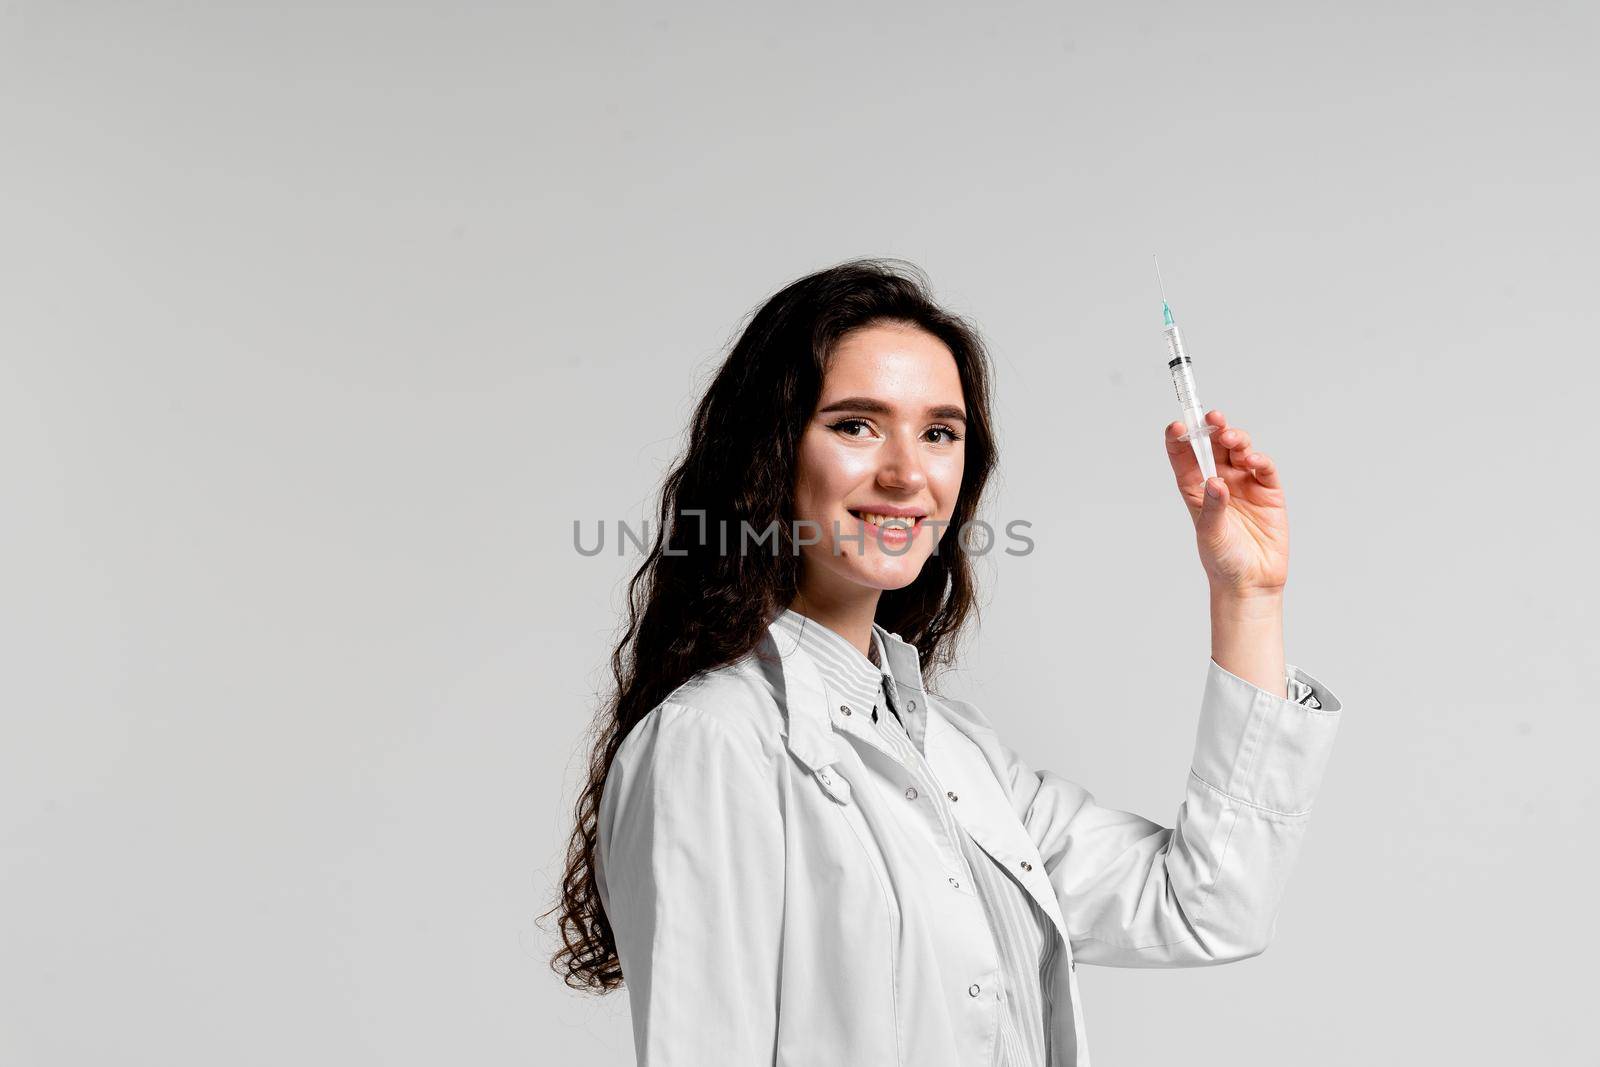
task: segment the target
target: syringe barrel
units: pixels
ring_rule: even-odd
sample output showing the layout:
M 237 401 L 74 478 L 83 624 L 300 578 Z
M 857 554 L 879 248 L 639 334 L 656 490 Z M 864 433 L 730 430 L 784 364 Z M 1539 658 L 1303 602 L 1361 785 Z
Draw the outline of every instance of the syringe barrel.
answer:
M 1169 323 L 1165 328 L 1170 353 L 1169 366 L 1187 432 L 1184 436 L 1194 453 L 1201 473 L 1207 480 L 1216 476 L 1215 462 L 1210 439 L 1212 428 L 1204 422 L 1204 410 L 1199 401 L 1190 362 L 1187 356 L 1176 324 L 1170 322 L 1170 312 L 1167 312 Z
M 1187 359 L 1177 324 L 1165 326 L 1164 330 L 1169 348 L 1170 360 L 1175 361 Z
M 1200 404 L 1191 368 L 1191 362 L 1184 351 L 1176 325 L 1165 328 L 1171 356 L 1169 366 L 1176 392 L 1187 421 L 1194 417 L 1198 417 L 1203 411 Z

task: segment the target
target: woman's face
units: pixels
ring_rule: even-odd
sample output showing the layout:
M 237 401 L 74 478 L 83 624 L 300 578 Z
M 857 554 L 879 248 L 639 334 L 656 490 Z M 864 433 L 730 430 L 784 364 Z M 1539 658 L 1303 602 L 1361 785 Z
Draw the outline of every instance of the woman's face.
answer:
M 814 599 L 847 597 L 865 587 L 879 590 L 903 588 L 913 582 L 934 550 L 954 510 L 962 481 L 966 427 L 964 398 L 956 362 L 946 344 L 916 325 L 883 323 L 851 331 L 836 345 L 823 382 L 819 404 L 801 439 L 795 491 L 795 517 L 817 525 L 799 525 L 800 537 L 818 542 L 803 547 L 801 589 Z

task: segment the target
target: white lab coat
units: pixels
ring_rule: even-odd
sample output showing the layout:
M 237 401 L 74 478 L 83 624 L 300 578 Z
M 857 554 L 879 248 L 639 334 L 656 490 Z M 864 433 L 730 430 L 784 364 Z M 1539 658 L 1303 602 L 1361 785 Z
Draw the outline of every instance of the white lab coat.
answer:
M 741 662 L 692 678 L 636 724 L 622 742 L 601 794 L 596 862 L 599 895 L 615 934 L 640 1067 L 889 1067 L 990 1067 L 999 1025 L 999 962 L 980 902 L 969 884 L 952 888 L 955 855 L 932 819 L 908 818 L 895 763 L 864 714 L 845 714 L 808 653 L 770 634 Z M 1082 786 L 1024 762 L 973 704 L 925 693 L 914 646 L 884 634 L 898 695 L 927 709 L 926 757 L 963 829 L 1033 895 L 1070 949 L 1059 954 L 1049 1038 L 1053 1066 L 1088 1067 L 1075 962 L 1144 967 L 1209 965 L 1252 957 L 1266 949 L 1336 732 L 1341 703 L 1315 679 L 1291 665 L 1290 676 L 1311 686 L 1321 710 L 1264 691 L 1208 660 L 1194 756 L 1173 828 L 1098 804 Z

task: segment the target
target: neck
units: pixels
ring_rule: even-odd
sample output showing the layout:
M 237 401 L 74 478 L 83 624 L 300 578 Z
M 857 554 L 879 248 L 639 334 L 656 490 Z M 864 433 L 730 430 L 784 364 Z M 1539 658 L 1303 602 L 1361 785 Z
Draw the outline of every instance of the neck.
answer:
M 865 656 L 871 657 L 871 631 L 881 590 L 856 585 L 852 590 L 832 594 L 812 588 L 804 589 L 797 593 L 789 608 L 827 627 L 846 639 Z

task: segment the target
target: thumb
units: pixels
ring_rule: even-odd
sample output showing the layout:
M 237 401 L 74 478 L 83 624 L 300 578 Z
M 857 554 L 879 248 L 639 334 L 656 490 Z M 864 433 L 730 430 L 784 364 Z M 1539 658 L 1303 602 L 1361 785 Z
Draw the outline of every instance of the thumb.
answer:
M 1197 522 L 1197 532 L 1203 539 L 1217 544 L 1222 537 L 1229 500 L 1229 492 L 1225 482 L 1221 477 L 1214 477 L 1206 480 L 1201 509 Z

